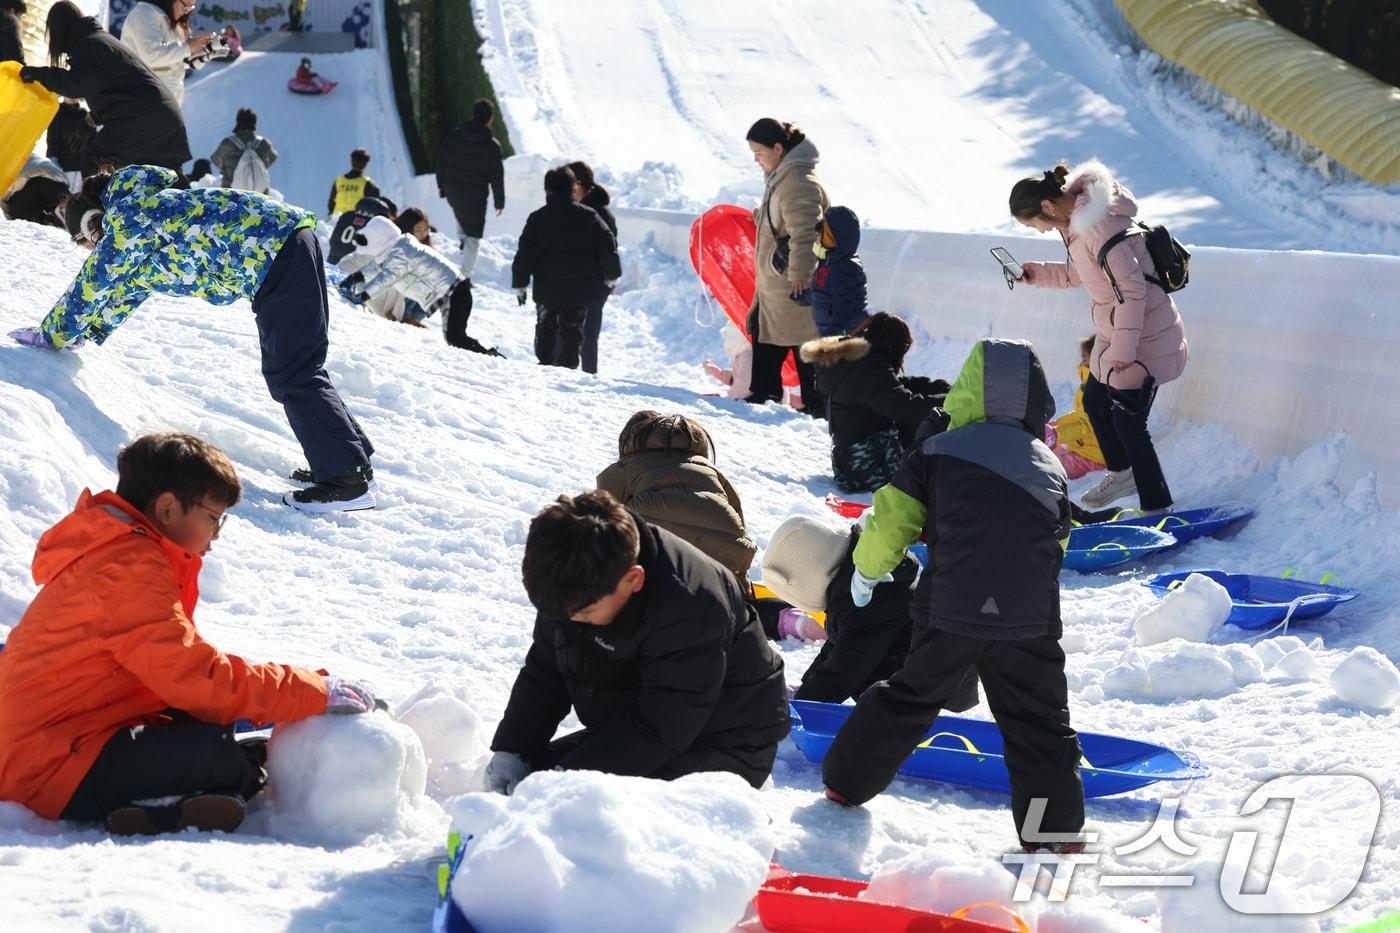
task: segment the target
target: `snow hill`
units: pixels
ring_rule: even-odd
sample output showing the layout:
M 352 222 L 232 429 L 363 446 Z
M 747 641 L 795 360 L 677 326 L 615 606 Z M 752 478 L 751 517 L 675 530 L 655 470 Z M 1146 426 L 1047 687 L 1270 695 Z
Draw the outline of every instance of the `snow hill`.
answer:
M 713 399 L 696 361 L 721 350 L 688 266 L 655 249 L 628 248 L 624 283 L 607 310 L 600 378 L 540 368 L 531 362 L 531 320 L 507 289 L 513 236 L 496 234 L 483 247 L 471 333 L 509 356 L 504 362 L 449 352 L 438 335 L 374 319 L 333 298 L 330 373 L 375 444 L 383 501 L 376 512 L 314 520 L 277 504 L 300 453 L 260 378 L 249 308 L 153 298 L 104 346 L 56 356 L 0 345 L 0 639 L 36 592 L 27 571 L 37 537 L 70 509 L 80 490 L 113 485 L 115 448 L 141 432 L 167 426 L 206 435 L 234 458 L 247 490 L 204 567 L 199 626 L 219 646 L 251 658 L 297 662 L 369 679 L 395 703 L 434 683 L 463 690 L 490 731 L 528 643 L 532 615 L 517 578 L 527 520 L 558 492 L 583 490 L 614 456 L 617 430 L 640 407 L 682 412 L 706 423 L 760 546 L 787 514 L 827 515 L 820 498 L 831 489 L 825 431 L 802 415 Z M 882 223 L 969 229 L 1001 226 L 1007 180 L 1082 145 L 1127 167 L 1129 181 L 1200 242 L 1275 244 L 1264 233 L 1328 248 L 1373 232 L 1318 204 L 1300 203 L 1293 218 L 1237 165 L 1210 166 L 1184 138 L 1153 129 L 1161 111 L 1126 107 L 1136 69 L 1109 64 L 1114 41 L 1088 29 L 1088 0 L 1076 0 L 1066 27 L 1029 4 L 723 4 L 706 8 L 614 2 L 560 30 L 566 6 L 492 0 L 479 8 L 496 49 L 493 70 L 522 152 L 595 158 L 640 207 L 757 190 L 741 136 L 758 113 L 799 118 L 823 147 L 834 191 Z M 1336 695 L 1328 680 L 1353 647 L 1371 645 L 1400 660 L 1400 520 L 1361 485 L 1345 493 L 1334 483 L 1344 441 L 1323 439 L 1297 457 L 1264 462 L 1217 424 L 1153 425 L 1180 505 L 1246 501 L 1259 514 L 1232 539 L 1197 541 L 1152 565 L 1102 577 L 1064 576 L 1065 645 L 1074 725 L 1193 750 L 1214 772 L 1189 788 L 1156 787 L 1088 803 L 1089 822 L 1113 846 L 1141 837 L 1157 814 L 1157 801 L 1181 791 L 1180 834 L 1200 850 L 1194 863 L 1158 846 L 1078 869 L 1073 900 L 1148 921 L 1127 929 L 1224 929 L 1214 887 L 1231 832 L 1256 828 L 1262 835 L 1256 866 L 1270 865 L 1290 815 L 1277 807 L 1240 817 L 1251 790 L 1281 773 L 1320 772 L 1368 775 L 1386 800 L 1400 793 L 1396 711 L 1365 711 Z M 445 815 L 348 845 L 331 845 L 263 812 L 231 838 L 117 842 L 0 804 L 0 870 L 7 922 L 17 929 L 425 929 L 436 893 L 431 858 L 441 851 Z M 930 847 L 984 868 L 1015 840 L 1004 796 L 902 779 L 864 809 L 845 812 L 819 800 L 820 774 L 786 741 L 763 799 L 781 863 L 794 870 L 860 877 Z M 283 155 L 272 178 L 292 199 L 316 208 L 350 147 L 369 145 L 381 184 L 411 186 L 375 52 L 316 58 L 343 85 L 326 99 L 295 99 L 281 88 L 295 57 L 252 54 L 190 86 L 194 149 L 210 151 L 240 105 L 252 104 Z M 1133 645 L 1133 620 L 1155 600 L 1138 582 L 1149 572 L 1193 566 L 1275 573 L 1292 566 L 1312 580 L 1332 571 L 1364 595 L 1318 622 L 1255 642 L 1228 626 L 1206 644 Z M 34 323 L 64 289 L 84 257 L 59 231 L 0 222 L 0 331 Z M 1352 798 L 1310 800 L 1305 847 L 1278 864 L 1275 881 L 1295 898 L 1322 897 L 1359 827 L 1351 825 Z M 1361 885 L 1318 922 L 1328 930 L 1367 920 L 1400 902 L 1400 825 L 1387 807 Z M 1216 155 L 1246 154 L 1285 186 L 1311 184 L 1258 142 L 1187 108 L 1211 133 Z M 1177 874 L 1191 863 L 1200 876 L 1192 891 L 1111 888 L 1098 882 L 1108 872 Z M 910 368 L 949 376 L 969 349 L 966 340 L 922 343 Z M 1072 113 L 1123 114 L 1132 132 L 1106 139 Z M 816 647 L 783 643 L 791 683 L 800 678 Z M 785 77 L 771 96 L 750 90 L 775 73 Z M 1068 372 L 1054 372 L 1058 401 L 1069 402 Z M 1284 929 L 1267 916 L 1241 928 Z

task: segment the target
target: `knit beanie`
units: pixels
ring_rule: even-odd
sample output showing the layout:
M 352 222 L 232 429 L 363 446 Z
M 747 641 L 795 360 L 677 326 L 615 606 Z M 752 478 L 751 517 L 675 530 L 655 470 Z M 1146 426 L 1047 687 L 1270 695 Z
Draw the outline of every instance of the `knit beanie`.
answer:
M 783 600 L 808 612 L 826 611 L 826 592 L 850 545 L 850 531 L 832 528 L 807 516 L 795 515 L 784 520 L 773 533 L 762 559 L 762 583 Z

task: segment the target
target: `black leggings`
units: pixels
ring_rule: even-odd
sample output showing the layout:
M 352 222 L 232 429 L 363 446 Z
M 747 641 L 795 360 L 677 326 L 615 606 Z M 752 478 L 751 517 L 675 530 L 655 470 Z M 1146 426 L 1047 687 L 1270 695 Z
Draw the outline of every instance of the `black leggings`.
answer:
M 262 789 L 267 777 L 253 742 L 243 747 L 236 741 L 232 726 L 203 723 L 180 711 L 170 711 L 171 723 L 123 728 L 109 739 L 61 814 L 63 819 L 82 821 L 101 821 L 110 813 L 137 800 L 204 793 L 235 794 L 249 800 Z
M 1147 427 L 1148 418 L 1155 396 L 1155 388 L 1123 390 L 1110 388 L 1099 382 L 1091 375 L 1083 387 L 1083 406 L 1103 454 L 1106 467 L 1113 472 L 1132 468 L 1141 508 L 1145 510 L 1166 508 L 1174 503 Z

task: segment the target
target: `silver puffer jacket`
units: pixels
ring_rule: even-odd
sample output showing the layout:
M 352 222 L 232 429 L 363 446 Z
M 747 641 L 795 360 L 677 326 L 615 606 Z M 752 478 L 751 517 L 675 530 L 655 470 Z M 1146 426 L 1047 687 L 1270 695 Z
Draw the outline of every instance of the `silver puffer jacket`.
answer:
M 391 287 L 426 310 L 449 295 L 461 278 L 460 272 L 445 256 L 407 234 L 401 234 L 377 261 L 377 271 L 365 282 L 364 290 L 372 297 Z

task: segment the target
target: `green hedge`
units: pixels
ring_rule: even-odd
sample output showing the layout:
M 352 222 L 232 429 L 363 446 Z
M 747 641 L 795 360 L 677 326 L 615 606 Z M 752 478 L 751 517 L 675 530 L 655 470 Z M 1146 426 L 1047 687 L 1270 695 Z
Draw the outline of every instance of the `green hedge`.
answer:
M 438 148 L 445 133 L 470 117 L 474 101 L 485 96 L 497 105 L 498 118 L 492 126 L 506 156 L 514 154 L 507 128 L 479 52 L 483 42 L 475 27 L 470 0 L 414 0 L 420 18 L 419 41 L 418 107 L 414 108 L 406 55 L 407 34 L 397 0 L 386 0 L 386 21 L 396 100 L 417 173 L 435 171 Z

